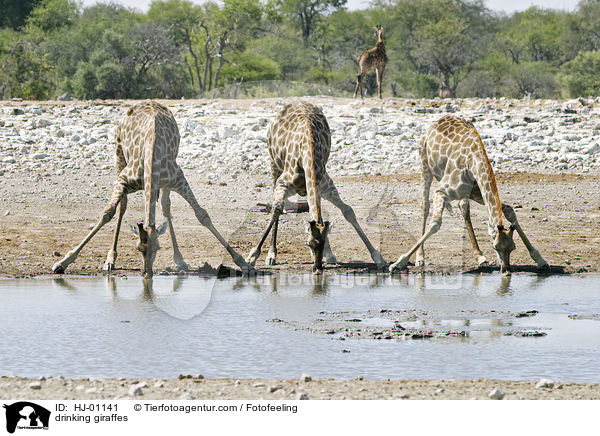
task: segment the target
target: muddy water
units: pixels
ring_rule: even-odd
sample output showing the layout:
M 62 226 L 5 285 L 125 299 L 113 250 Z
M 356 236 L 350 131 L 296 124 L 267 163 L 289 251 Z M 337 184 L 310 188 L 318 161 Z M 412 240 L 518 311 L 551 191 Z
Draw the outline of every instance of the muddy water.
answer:
M 494 274 L 488 275 L 426 276 L 326 276 L 318 280 L 309 275 L 282 275 L 243 279 L 156 277 L 150 287 L 144 285 L 140 277 L 100 278 L 83 277 L 0 280 L 0 373 L 25 376 L 154 377 L 175 377 L 180 374 L 200 374 L 211 377 L 231 377 L 294 378 L 305 372 L 316 378 L 332 378 L 413 379 L 484 378 L 526 380 L 544 376 L 563 381 L 600 382 L 600 275 L 541 277 L 518 273 L 507 279 Z M 420 337 L 405 333 L 423 330 L 431 335 Z M 377 329 L 403 333 L 383 337 Z

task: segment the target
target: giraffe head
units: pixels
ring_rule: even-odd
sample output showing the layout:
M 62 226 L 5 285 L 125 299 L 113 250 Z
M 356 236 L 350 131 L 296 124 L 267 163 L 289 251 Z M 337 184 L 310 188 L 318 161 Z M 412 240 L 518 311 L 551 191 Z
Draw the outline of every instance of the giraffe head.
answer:
M 307 244 L 311 251 L 312 256 L 314 260 L 313 273 L 317 274 L 322 272 L 323 268 L 323 255 L 325 244 L 330 227 L 330 223 L 326 221 L 323 223 L 319 223 L 313 220 L 306 224 L 306 230 L 308 235 Z
M 513 237 L 515 226 L 511 225 L 507 231 L 502 225 L 498 225 L 495 237 L 494 236 L 493 247 L 497 254 L 500 264 L 500 269 L 502 274 L 507 275 L 511 275 L 510 266 L 510 254 L 515 248 Z
M 142 223 L 137 224 L 138 228 L 136 229 L 132 227 L 132 229 L 139 238 L 136 248 L 139 250 L 142 256 L 143 264 L 142 275 L 146 278 L 151 278 L 153 275 L 153 265 L 157 252 L 160 247 L 158 237 L 166 232 L 166 221 L 157 230 L 153 224 L 145 229 Z

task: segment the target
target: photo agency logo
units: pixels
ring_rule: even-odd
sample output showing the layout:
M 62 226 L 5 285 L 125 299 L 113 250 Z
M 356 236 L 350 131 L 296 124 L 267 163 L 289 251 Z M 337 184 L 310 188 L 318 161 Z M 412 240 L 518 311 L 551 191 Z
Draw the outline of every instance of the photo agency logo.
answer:
M 9 405 L 4 404 L 6 419 L 6 429 L 8 433 L 14 433 L 16 429 L 23 430 L 37 430 L 39 429 L 48 430 L 50 417 L 51 412 L 45 408 L 35 403 L 25 401 L 21 401 Z

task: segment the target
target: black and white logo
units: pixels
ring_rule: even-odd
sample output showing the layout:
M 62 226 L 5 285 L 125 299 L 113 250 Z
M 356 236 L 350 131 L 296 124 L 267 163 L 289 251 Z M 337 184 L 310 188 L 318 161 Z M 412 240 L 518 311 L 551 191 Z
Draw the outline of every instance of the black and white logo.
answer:
M 6 429 L 10 434 L 14 433 L 16 429 L 48 429 L 51 412 L 43 407 L 31 402 L 22 401 L 8 405 L 4 404 L 3 406 L 6 410 Z

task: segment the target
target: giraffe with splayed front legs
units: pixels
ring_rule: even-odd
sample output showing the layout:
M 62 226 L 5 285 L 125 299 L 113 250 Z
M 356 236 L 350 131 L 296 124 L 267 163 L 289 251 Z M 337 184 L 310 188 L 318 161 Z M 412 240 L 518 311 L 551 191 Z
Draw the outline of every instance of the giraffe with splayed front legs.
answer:
M 329 157 L 331 142 L 331 136 L 328 123 L 320 108 L 306 102 L 298 102 L 284 107 L 269 127 L 267 135 L 274 189 L 272 215 L 270 222 L 259 242 L 246 259 L 249 264 L 254 265 L 260 254 L 264 242 L 272 229 L 272 241 L 266 261 L 267 265 L 275 265 L 277 252 L 276 243 L 279 216 L 283 213 L 285 199 L 296 193 L 307 197 L 311 220 L 306 227 L 308 238 L 307 243 L 314 261 L 313 272 L 318 273 L 323 269 L 322 259 L 324 254 L 328 263 L 337 263 L 328 243 L 329 221 L 323 221 L 321 210 L 321 197 L 325 198 L 341 210 L 345 218 L 354 228 L 368 249 L 373 260 L 380 267 L 387 265 L 381 255 L 373 246 L 358 223 L 353 209 L 342 201 L 332 180 L 326 171 L 326 164 Z
M 116 155 L 117 179 L 109 205 L 105 209 L 100 219 L 81 243 L 52 268 L 55 273 L 62 273 L 75 260 L 82 249 L 101 228 L 113 218 L 118 207 L 119 212 L 112 246 L 108 253 L 104 269 L 109 271 L 113 269 L 117 255 L 117 242 L 122 220 L 127 204 L 127 195 L 143 189 L 145 196 L 145 209 L 144 224 L 140 223 L 135 231 L 139 239 L 137 248 L 141 253 L 143 261 L 143 275 L 151 278 L 154 260 L 159 247 L 158 236 L 166 231 L 166 226 L 161 226 L 157 229 L 155 225 L 155 210 L 160 191 L 162 212 L 167 222 L 172 241 L 175 262 L 179 270 L 186 270 L 187 266 L 179 250 L 173 228 L 170 207 L 170 191 L 175 192 L 182 196 L 192 207 L 198 220 L 213 233 L 229 253 L 236 264 L 244 270 L 250 269 L 242 256 L 235 252 L 215 228 L 207 212 L 200 207 L 188 183 L 182 170 L 176 162 L 180 140 L 180 136 L 176 121 L 169 109 L 158 103 L 149 101 L 140 103 L 130 108 L 117 127 L 116 136 Z
M 493 171 L 482 141 L 473 124 L 457 116 L 447 115 L 441 118 L 429 128 L 421 140 L 420 154 L 421 158 L 423 191 L 422 202 L 422 236 L 411 249 L 390 266 L 390 272 L 405 269 L 410 258 L 416 250 L 416 265 L 420 266 L 424 264 L 424 253 L 423 246 L 426 240 L 441 228 L 443 209 L 450 209 L 451 201 L 458 200 L 460 209 L 464 218 L 475 256 L 480 265 L 487 262 L 476 240 L 470 217 L 470 199 L 486 206 L 488 214 L 488 230 L 493 242 L 493 247 L 497 254 L 502 274 L 510 274 L 510 254 L 515 248 L 512 233 L 516 230 L 539 268 L 548 269 L 548 264 L 532 245 L 519 224 L 515 213 L 512 207 L 501 203 Z M 430 207 L 429 198 L 430 187 L 434 176 L 440 183 L 434 195 L 432 221 L 428 231 L 426 227 Z M 507 230 L 504 225 L 502 215 L 511 223 Z
M 363 98 L 363 82 L 367 73 L 373 69 L 375 69 L 378 89 L 378 94 L 379 98 L 382 98 L 382 92 L 381 90 L 384 70 L 388 61 L 385 45 L 383 39 L 383 27 L 377 27 L 373 30 L 378 40 L 374 48 L 365 51 L 359 56 L 357 60 L 359 68 L 354 95 L 355 99 L 358 93 Z

